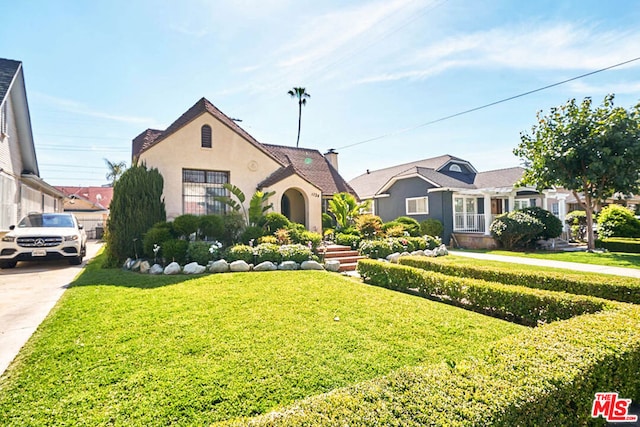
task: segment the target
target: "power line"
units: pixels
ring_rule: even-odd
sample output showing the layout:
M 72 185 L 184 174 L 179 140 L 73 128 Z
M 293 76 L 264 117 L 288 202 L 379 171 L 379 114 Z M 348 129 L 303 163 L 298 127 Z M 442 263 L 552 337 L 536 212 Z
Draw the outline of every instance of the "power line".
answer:
M 443 121 L 493 106 L 522 97 L 551 88 L 605 71 L 624 65 L 640 60 L 640 56 L 632 59 L 603 68 L 552 84 L 516 95 L 496 101 L 477 107 L 453 114 L 433 120 L 414 126 L 402 129 L 372 138 L 361 141 L 336 148 L 336 150 L 340 150 L 348 148 L 400 134 Z

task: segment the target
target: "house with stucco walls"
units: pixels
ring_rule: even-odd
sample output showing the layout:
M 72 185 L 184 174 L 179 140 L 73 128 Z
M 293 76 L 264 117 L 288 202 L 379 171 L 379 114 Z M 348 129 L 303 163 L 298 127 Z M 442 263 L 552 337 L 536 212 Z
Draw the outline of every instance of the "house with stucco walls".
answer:
M 182 214 L 225 214 L 227 207 L 216 200 L 216 196 L 228 195 L 222 184 L 230 183 L 241 189 L 248 199 L 256 190 L 276 192 L 270 200 L 273 204 L 273 210 L 283 214 L 293 221 L 302 224 L 311 231 L 322 232 L 322 214 L 326 209 L 327 202 L 335 193 L 344 192 L 355 193 L 351 187 L 339 174 L 337 153 L 332 149 L 323 155 L 318 150 L 266 144 L 258 141 L 206 99 L 202 98 L 164 130 L 148 129 L 132 140 L 132 164 L 145 164 L 150 168 L 156 168 L 164 178 L 164 198 L 168 221 Z

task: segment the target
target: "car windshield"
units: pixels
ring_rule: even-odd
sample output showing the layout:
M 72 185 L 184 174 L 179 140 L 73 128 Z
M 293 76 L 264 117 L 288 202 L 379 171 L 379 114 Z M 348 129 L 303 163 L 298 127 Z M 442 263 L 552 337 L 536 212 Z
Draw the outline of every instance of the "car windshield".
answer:
M 30 214 L 22 219 L 18 225 L 19 228 L 38 227 L 74 227 L 74 223 L 72 217 L 68 215 L 58 214 Z

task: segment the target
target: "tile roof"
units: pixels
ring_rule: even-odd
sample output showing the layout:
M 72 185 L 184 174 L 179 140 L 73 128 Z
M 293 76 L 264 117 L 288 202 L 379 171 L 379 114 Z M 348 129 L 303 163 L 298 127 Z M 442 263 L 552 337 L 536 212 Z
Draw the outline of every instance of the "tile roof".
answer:
M 223 113 L 209 101 L 204 97 L 199 100 L 168 127 L 163 131 L 148 129 L 139 135 L 133 140 L 132 149 L 133 158 L 137 158 L 142 152 L 155 145 L 169 136 L 190 122 L 204 113 L 208 112 L 236 133 L 241 136 L 257 148 L 269 156 L 274 157 L 259 142 L 243 129 L 233 120 Z
M 521 167 L 510 168 L 480 172 L 476 176 L 474 182 L 475 188 L 498 188 L 511 187 L 522 178 L 525 169 Z
M 323 155 L 317 150 L 313 149 L 282 146 L 267 144 L 261 144 L 270 152 L 285 166 L 276 171 L 260 183 L 258 187 L 266 187 L 291 175 L 296 173 L 309 182 L 318 187 L 322 191 L 323 195 L 331 195 L 341 192 L 347 192 L 356 195 L 356 193 L 353 189 Z
M 21 65 L 21 62 L 13 60 L 0 58 L 0 104 L 4 100 L 7 94 L 13 80 L 17 72 Z
M 427 168 L 435 170 L 441 167 L 451 160 L 462 160 L 456 157 L 448 155 L 443 155 L 437 157 L 425 159 L 372 171 L 369 171 L 349 181 L 349 183 L 361 198 L 368 198 L 374 195 L 393 177 L 407 171 L 417 167 Z
M 103 210 L 108 210 L 113 196 L 113 187 L 101 187 L 91 186 L 87 187 L 69 186 L 56 186 L 56 189 L 64 193 L 67 198 L 75 198 L 86 201 L 93 205 L 96 209 Z

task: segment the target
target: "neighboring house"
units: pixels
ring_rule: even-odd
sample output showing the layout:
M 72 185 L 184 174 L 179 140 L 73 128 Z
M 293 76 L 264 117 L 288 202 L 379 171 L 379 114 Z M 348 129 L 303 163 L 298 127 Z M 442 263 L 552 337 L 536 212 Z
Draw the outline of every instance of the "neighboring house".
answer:
M 436 157 L 373 171 L 369 171 L 353 179 L 349 183 L 362 200 L 372 200 L 372 212 L 379 216 L 386 222 L 401 216 L 408 216 L 420 222 L 429 218 L 437 219 L 444 224 L 443 240 L 448 243 L 453 239 L 453 244 L 468 247 L 491 247 L 496 244 L 490 236 L 489 227 L 495 216 L 513 210 L 531 206 L 547 207 L 546 196 L 529 187 L 517 187 L 516 184 L 522 176 L 525 169 L 518 167 L 482 172 L 478 172 L 469 161 L 449 155 Z
M 22 66 L 22 62 L 0 58 L 0 233 L 8 231 L 10 225 L 16 224 L 20 218 L 31 212 L 62 212 L 64 195 L 40 178 L 33 137 Z
M 270 200 L 273 204 L 273 210 L 283 214 L 293 221 L 303 224 L 311 231 L 322 232 L 322 214 L 328 200 L 337 192 L 355 193 L 339 174 L 337 168 L 337 153 L 331 150 L 323 156 L 318 150 L 263 144 L 259 142 L 203 97 L 165 130 L 146 129 L 132 141 L 132 164 L 145 164 L 151 168 L 157 168 L 165 180 L 163 193 L 168 219 L 184 214 L 222 214 L 229 208 L 215 200 L 216 196 L 228 195 L 222 184 L 230 183 L 240 188 L 248 200 L 258 190 L 276 192 Z
M 109 208 L 113 195 L 113 186 L 98 187 L 94 186 L 83 187 L 73 186 L 55 186 L 58 190 L 65 194 L 64 205 L 64 211 L 72 213 L 77 217 L 79 223 L 83 225 L 89 238 L 101 238 L 109 215 Z

